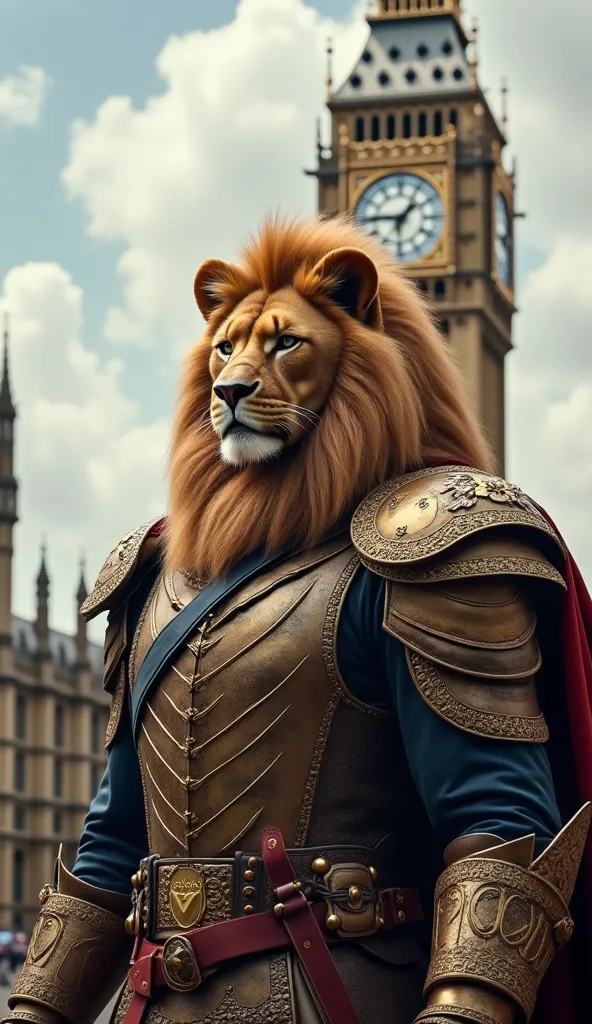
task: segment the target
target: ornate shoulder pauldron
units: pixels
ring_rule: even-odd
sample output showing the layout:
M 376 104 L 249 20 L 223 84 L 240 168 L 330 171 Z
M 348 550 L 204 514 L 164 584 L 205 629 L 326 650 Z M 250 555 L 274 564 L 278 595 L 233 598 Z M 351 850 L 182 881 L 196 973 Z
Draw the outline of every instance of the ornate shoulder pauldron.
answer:
M 160 518 L 144 524 L 125 536 L 110 553 L 99 573 L 91 593 L 81 607 L 81 613 L 89 621 L 105 610 L 113 608 L 124 596 L 128 585 L 138 565 L 156 550 L 166 520 Z
M 458 466 L 419 471 L 393 480 L 378 488 L 360 505 L 352 521 L 352 540 L 366 567 L 387 580 L 383 628 L 405 645 L 411 677 L 423 698 L 439 716 L 461 729 L 487 737 L 543 743 L 549 735 L 538 704 L 535 679 L 542 665 L 537 635 L 537 612 L 550 590 L 566 589 L 562 574 L 565 555 L 560 539 L 530 498 L 515 486 L 495 476 Z
M 457 569 L 460 575 L 472 575 L 474 570 L 488 571 L 497 567 L 498 571 L 540 576 L 561 583 L 564 552 L 560 540 L 531 499 L 516 486 L 490 474 L 457 466 L 448 468 L 426 469 L 393 479 L 375 490 L 359 506 L 352 520 L 352 540 L 364 563 L 381 575 L 396 579 L 433 579 L 450 578 L 450 573 Z M 493 528 L 524 542 L 524 551 L 505 551 L 502 538 L 491 554 L 492 562 L 469 566 L 467 571 L 459 567 L 457 557 L 469 538 L 475 539 Z

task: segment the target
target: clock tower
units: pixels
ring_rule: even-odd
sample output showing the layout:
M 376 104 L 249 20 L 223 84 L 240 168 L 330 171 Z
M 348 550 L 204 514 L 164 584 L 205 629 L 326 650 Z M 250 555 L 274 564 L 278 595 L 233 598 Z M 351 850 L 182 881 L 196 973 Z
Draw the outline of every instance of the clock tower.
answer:
M 368 232 L 381 240 L 428 297 L 463 374 L 469 399 L 491 442 L 500 474 L 504 467 L 504 359 L 512 347 L 512 319 L 514 312 L 514 175 L 507 173 L 501 160 L 506 141 L 478 82 L 475 30 L 470 40 L 462 24 L 460 0 L 379 0 L 374 13 L 368 15 L 369 35 L 365 48 L 347 80 L 333 92 L 330 73 L 328 105 L 332 123 L 330 149 L 319 140 L 317 170 L 320 210 L 331 214 L 352 212 Z

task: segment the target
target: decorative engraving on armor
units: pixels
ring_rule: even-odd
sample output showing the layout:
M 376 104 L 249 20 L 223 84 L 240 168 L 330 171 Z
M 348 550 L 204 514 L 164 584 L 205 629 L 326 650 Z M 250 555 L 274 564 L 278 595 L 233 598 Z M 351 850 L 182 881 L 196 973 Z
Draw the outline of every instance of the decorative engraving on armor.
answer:
M 414 652 L 407 650 L 407 658 L 413 681 L 427 704 L 442 718 L 464 731 L 486 737 L 507 739 L 519 742 L 544 743 L 548 738 L 548 728 L 542 715 L 533 718 L 501 714 L 478 709 L 463 703 L 455 697 L 447 687 L 441 674 L 435 665 Z
M 105 742 L 105 749 L 109 749 L 113 742 L 117 733 L 121 719 L 122 712 L 126 693 L 126 669 L 125 662 L 121 661 L 118 680 L 112 696 Z
M 133 687 L 137 673 L 136 658 L 139 640 L 144 622 L 152 605 L 156 593 L 161 583 L 162 577 L 159 575 L 153 585 L 145 605 L 142 610 L 135 632 L 132 642 L 129 659 L 129 674 L 130 686 Z
M 80 611 L 87 618 L 96 614 L 107 607 L 110 599 L 131 575 L 136 565 L 142 545 L 156 523 L 161 522 L 159 518 L 142 525 L 124 537 L 110 554 L 101 569 L 91 593 L 82 605 Z
M 46 964 L 50 959 L 58 944 L 63 931 L 64 925 L 63 921 L 54 914 L 42 913 L 35 924 L 27 955 L 29 962 L 41 965 L 41 960 Z
M 14 1021 L 23 1021 L 28 1023 L 26 1024 L 47 1024 L 47 1018 L 28 1011 L 20 1010 L 16 1011 L 12 1010 L 7 1016 L 3 1018 L 0 1024 L 10 1024 Z
M 172 875 L 170 885 L 170 905 L 173 916 L 179 925 L 183 928 L 190 928 L 200 923 L 206 910 L 207 901 L 203 874 L 195 868 L 178 868 Z
M 562 556 L 565 552 L 555 532 L 535 506 L 524 496 L 529 506 L 511 504 L 506 495 L 516 491 L 501 489 L 499 479 L 477 471 L 467 471 L 462 467 L 452 467 L 446 470 L 439 468 L 408 474 L 383 484 L 368 496 L 357 509 L 352 520 L 351 533 L 354 545 L 366 562 L 391 564 L 410 563 L 435 556 L 464 538 L 493 526 L 528 526 L 552 538 Z M 460 477 L 470 479 L 475 486 L 475 502 L 468 508 L 458 504 L 461 498 L 447 500 L 450 481 L 460 481 Z M 477 494 L 477 488 L 488 494 Z M 457 511 L 449 506 L 458 505 Z M 492 482 L 492 490 L 487 489 Z
M 541 980 L 557 948 L 556 924 L 570 917 L 565 903 L 556 891 L 529 871 L 505 862 L 476 857 L 456 862 L 442 874 L 436 886 L 434 928 L 431 960 L 426 983 L 426 993 L 437 984 L 452 979 L 473 979 L 508 994 L 520 1004 L 528 1017 L 532 1013 Z
M 221 1001 L 214 1009 L 203 1011 L 193 1003 L 192 994 L 188 993 L 185 998 L 188 1016 L 196 1024 L 257 1024 L 294 1024 L 291 989 L 286 956 L 282 954 L 269 958 L 269 993 L 263 1002 L 256 1005 L 244 1005 L 241 999 L 242 986 L 233 983 L 233 973 L 229 972 L 227 981 Z M 178 1024 L 178 1020 L 171 1017 L 165 1012 L 164 1005 L 152 1004 L 145 1018 L 146 1024 Z M 206 978 L 195 995 L 197 996 L 206 991 L 211 978 Z M 122 1024 L 125 1012 L 118 1013 L 114 1024 Z
M 421 567 L 415 564 L 411 566 L 399 565 L 378 565 L 367 559 L 362 558 L 362 564 L 370 570 L 376 572 L 383 577 L 397 582 L 420 583 L 427 583 L 494 575 L 532 577 L 559 584 L 566 591 L 566 584 L 561 574 L 548 562 L 537 559 L 524 558 L 500 555 L 487 558 L 469 559 L 465 561 L 448 561 L 435 565 L 428 564 Z
M 202 977 L 190 942 L 183 935 L 174 936 L 167 940 L 163 947 L 162 962 L 163 973 L 169 987 L 178 992 L 188 992 L 193 990 L 201 983 Z
M 486 475 L 480 476 L 469 473 L 461 473 L 448 478 L 440 493 L 444 494 L 451 493 L 452 501 L 448 506 L 448 511 L 453 512 L 474 507 L 480 497 L 503 504 L 513 504 L 528 511 L 538 513 L 531 500 L 516 486 L 507 482 L 501 478 Z
M 562 829 L 554 840 L 534 862 L 531 869 L 535 874 L 551 883 L 561 894 L 566 903 L 570 901 L 573 893 L 584 847 L 589 833 L 592 814 L 592 803 L 585 804 L 569 823 Z
M 117 915 L 73 897 L 67 896 L 54 890 L 45 902 L 40 919 L 42 923 L 35 930 L 35 941 L 30 948 L 21 973 L 15 983 L 12 993 L 14 1000 L 31 997 L 61 1014 L 68 1019 L 88 1024 L 95 1019 L 96 1000 L 101 998 L 96 986 L 97 979 L 109 978 L 126 954 L 128 942 L 122 919 Z M 46 921 L 50 922 L 47 928 L 47 939 L 45 935 Z
M 493 1017 L 486 1013 L 472 1008 L 463 1007 L 453 1004 L 433 1004 L 416 1017 L 414 1024 L 451 1024 L 450 1017 L 457 1018 L 462 1022 L 471 1022 L 471 1024 L 498 1024 Z M 440 1016 L 440 1014 L 445 1014 L 448 1016 Z
M 232 918 L 232 865 L 204 864 L 201 870 L 204 889 L 203 894 L 203 912 L 199 922 L 204 926 Z M 167 865 L 158 865 L 156 928 L 158 932 L 173 929 L 180 925 L 185 928 L 192 927 L 181 923 L 173 912 L 171 895 L 173 882 L 176 872 L 190 869 L 184 868 L 182 860 L 179 866 Z

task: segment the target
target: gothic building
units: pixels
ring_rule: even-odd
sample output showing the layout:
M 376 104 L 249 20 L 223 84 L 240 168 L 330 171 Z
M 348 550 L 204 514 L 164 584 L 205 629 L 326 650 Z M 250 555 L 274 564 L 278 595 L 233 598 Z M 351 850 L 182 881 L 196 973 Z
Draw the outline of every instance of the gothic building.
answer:
M 515 174 L 506 172 L 502 157 L 505 146 L 505 113 L 499 126 L 479 82 L 475 28 L 469 37 L 463 24 L 460 0 L 378 0 L 368 19 L 369 35 L 364 49 L 347 80 L 334 91 L 330 67 L 328 79 L 331 140 L 328 148 L 318 139 L 318 167 L 309 173 L 318 177 L 319 209 L 331 213 L 352 212 L 371 234 L 380 238 L 429 298 L 461 368 L 471 404 L 481 420 L 497 458 L 498 471 L 504 472 L 504 359 L 512 347 L 512 320 L 514 312 L 514 217 Z
M 66 862 L 71 865 L 89 802 L 96 792 L 105 763 L 104 745 L 108 708 L 102 686 L 102 649 L 87 640 L 86 625 L 78 610 L 87 593 L 82 571 L 75 599 L 76 633 L 68 636 L 49 628 L 50 582 L 43 550 L 37 581 L 37 605 L 35 622 L 22 619 L 12 614 L 11 590 L 14 528 L 17 521 L 17 486 L 13 466 L 16 412 L 11 393 L 8 360 L 8 332 L 5 327 L 2 378 L 0 388 L 0 928 L 31 928 L 38 914 L 38 891 L 51 879 L 59 845 L 63 843 Z

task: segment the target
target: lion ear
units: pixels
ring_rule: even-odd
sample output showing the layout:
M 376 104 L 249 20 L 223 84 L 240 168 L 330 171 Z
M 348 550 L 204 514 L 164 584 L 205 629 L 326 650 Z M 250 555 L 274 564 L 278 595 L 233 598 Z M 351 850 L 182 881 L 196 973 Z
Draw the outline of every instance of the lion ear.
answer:
M 244 288 L 245 278 L 240 268 L 218 259 L 209 259 L 202 264 L 196 275 L 194 285 L 194 292 L 197 304 L 205 320 L 208 321 L 212 314 L 230 295 L 234 291 Z
M 313 274 L 325 287 L 325 292 L 329 298 L 356 319 L 377 330 L 382 329 L 383 323 L 378 291 L 379 287 L 378 271 L 373 261 L 361 250 L 350 248 L 340 248 L 329 253 L 315 265 Z

